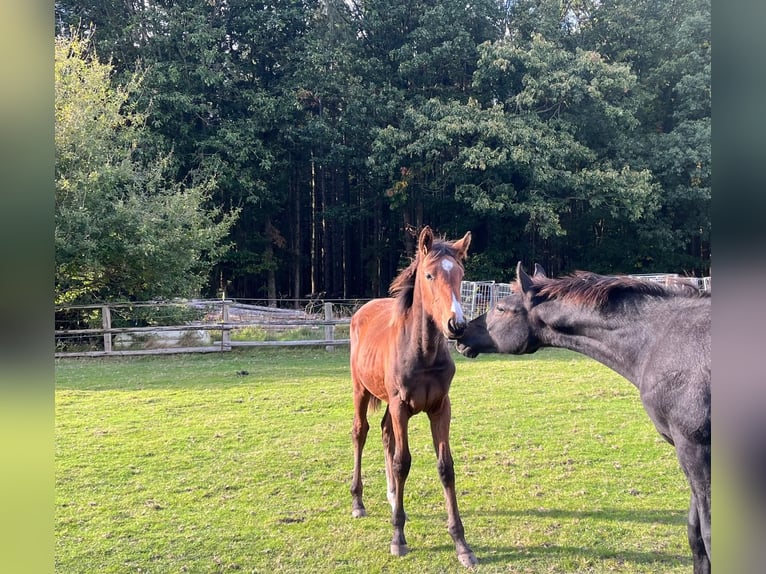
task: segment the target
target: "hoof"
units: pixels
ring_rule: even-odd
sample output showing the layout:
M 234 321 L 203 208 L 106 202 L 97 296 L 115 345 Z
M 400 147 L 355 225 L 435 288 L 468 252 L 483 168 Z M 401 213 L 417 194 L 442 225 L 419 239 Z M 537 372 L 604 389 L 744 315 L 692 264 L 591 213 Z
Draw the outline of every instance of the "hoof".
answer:
M 401 545 L 399 544 L 391 544 L 390 549 L 392 555 L 397 556 L 404 556 L 408 554 L 409 550 L 406 544 Z
M 356 508 L 352 510 L 352 517 L 354 518 L 358 518 L 367 516 L 366 510 L 363 508 Z
M 458 559 L 463 566 L 468 568 L 472 568 L 479 562 L 475 556 L 471 551 L 467 553 L 459 554 Z

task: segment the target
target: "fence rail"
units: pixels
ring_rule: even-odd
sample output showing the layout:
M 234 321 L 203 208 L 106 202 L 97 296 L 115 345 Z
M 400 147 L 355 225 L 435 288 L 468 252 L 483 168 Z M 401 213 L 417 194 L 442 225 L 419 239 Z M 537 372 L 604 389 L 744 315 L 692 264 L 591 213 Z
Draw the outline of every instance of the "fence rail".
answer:
M 56 357 L 83 357 L 205 352 L 224 352 L 236 347 L 272 346 L 323 346 L 328 350 L 350 343 L 347 334 L 350 316 L 363 301 L 310 302 L 291 309 L 249 304 L 231 300 L 197 300 L 185 302 L 125 304 L 65 307 L 56 310 Z

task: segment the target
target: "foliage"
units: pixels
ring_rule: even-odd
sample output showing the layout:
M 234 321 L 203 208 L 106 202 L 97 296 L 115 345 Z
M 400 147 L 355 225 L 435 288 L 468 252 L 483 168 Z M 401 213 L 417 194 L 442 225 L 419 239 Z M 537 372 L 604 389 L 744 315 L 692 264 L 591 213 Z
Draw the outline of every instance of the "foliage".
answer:
M 130 106 L 130 95 L 140 88 L 140 77 L 134 75 L 127 85 L 114 87 L 111 83 L 112 65 L 100 62 L 89 48 L 88 41 L 76 35 L 70 38 L 57 38 L 55 54 L 55 86 L 56 210 L 55 214 L 56 304 L 94 301 L 143 299 L 197 294 L 207 278 L 208 269 L 226 249 L 222 242 L 234 220 L 234 214 L 224 214 L 220 208 L 206 206 L 215 182 L 211 179 L 181 182 L 172 179 L 171 156 L 145 157 L 141 148 L 145 116 Z
M 147 119 L 134 156 L 165 157 L 164 182 L 199 188 L 220 211 L 241 210 L 227 237 L 235 247 L 219 258 L 205 285 L 209 296 L 225 289 L 229 296 L 267 298 L 318 296 L 345 298 L 384 295 L 388 284 L 414 247 L 408 230 L 426 223 L 450 237 L 474 230 L 472 253 L 482 255 L 482 270 L 502 272 L 519 260 L 542 262 L 553 275 L 581 268 L 604 272 L 710 272 L 710 73 L 710 0 L 591 0 L 437 1 L 431 0 L 275 1 L 263 6 L 240 0 L 213 3 L 197 0 L 133 3 L 57 0 L 57 31 L 65 37 L 78 22 L 93 22 L 98 51 L 114 58 L 112 86 L 126 86 L 122 111 Z M 137 64 L 144 70 L 140 90 L 129 89 Z
M 690 270 L 698 267 L 700 260 L 709 260 L 711 188 L 710 170 L 711 166 L 711 44 L 709 0 L 642 0 L 628 4 L 607 0 L 599 8 L 602 17 L 590 24 L 584 36 L 584 42 L 597 47 L 605 56 L 615 61 L 629 63 L 637 75 L 636 114 L 641 127 L 629 147 L 652 173 L 659 192 L 657 214 L 636 229 L 636 236 L 644 247 L 647 266 L 653 266 L 661 259 L 669 269 Z
M 347 350 L 262 349 L 211 356 L 204 355 L 57 361 L 55 420 L 55 567 L 62 572 L 186 571 L 193 572 L 357 572 L 361 571 L 462 572 L 446 529 L 444 502 L 425 414 L 412 418 L 409 433 L 413 461 L 405 493 L 409 555 L 400 559 L 389 554 L 390 508 L 386 500 L 383 454 L 378 432 L 370 432 L 363 463 L 368 518 L 352 520 L 348 490 L 352 467 L 350 385 Z M 561 350 L 544 350 L 531 357 L 486 356 L 472 361 L 456 356 L 457 374 L 453 383 L 451 440 L 460 507 L 468 542 L 474 547 L 482 572 L 688 572 L 691 567 L 685 528 L 688 489 L 671 447 L 658 436 L 641 406 L 635 389 L 619 376 L 585 357 Z M 377 427 L 381 411 L 370 415 L 371 430 Z

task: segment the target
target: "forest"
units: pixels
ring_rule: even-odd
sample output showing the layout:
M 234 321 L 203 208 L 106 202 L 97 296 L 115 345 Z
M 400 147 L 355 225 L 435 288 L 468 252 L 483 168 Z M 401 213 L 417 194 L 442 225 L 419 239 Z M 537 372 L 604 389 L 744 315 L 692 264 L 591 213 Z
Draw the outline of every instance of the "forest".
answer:
M 711 29 L 709 0 L 106 0 L 56 0 L 56 124 L 55 299 L 62 304 L 222 295 L 274 301 L 309 297 L 362 298 L 385 295 L 391 280 L 412 254 L 416 231 L 424 224 L 450 239 L 473 233 L 465 279 L 510 281 L 517 261 L 542 264 L 551 276 L 582 269 L 603 273 L 711 274 Z

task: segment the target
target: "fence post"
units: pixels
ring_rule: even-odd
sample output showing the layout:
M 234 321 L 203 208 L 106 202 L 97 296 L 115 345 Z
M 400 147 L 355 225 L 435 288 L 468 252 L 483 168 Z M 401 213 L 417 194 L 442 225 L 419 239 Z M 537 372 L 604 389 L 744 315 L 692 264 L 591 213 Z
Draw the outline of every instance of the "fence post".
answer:
M 112 334 L 107 331 L 111 328 L 111 315 L 109 305 L 104 305 L 106 306 L 102 306 L 102 327 L 105 331 L 103 336 L 104 342 L 104 349 L 105 353 L 112 353 Z
M 227 301 L 223 299 L 222 304 L 222 338 L 221 343 L 222 351 L 227 351 L 231 350 L 231 331 L 228 325 L 229 321 L 229 305 Z
M 328 302 L 324 302 L 324 315 L 326 321 L 331 321 L 333 318 L 333 308 L 332 303 Z M 334 340 L 334 336 L 335 328 L 334 324 L 325 325 L 325 340 Z M 334 351 L 334 345 L 330 345 L 326 345 L 326 351 Z

